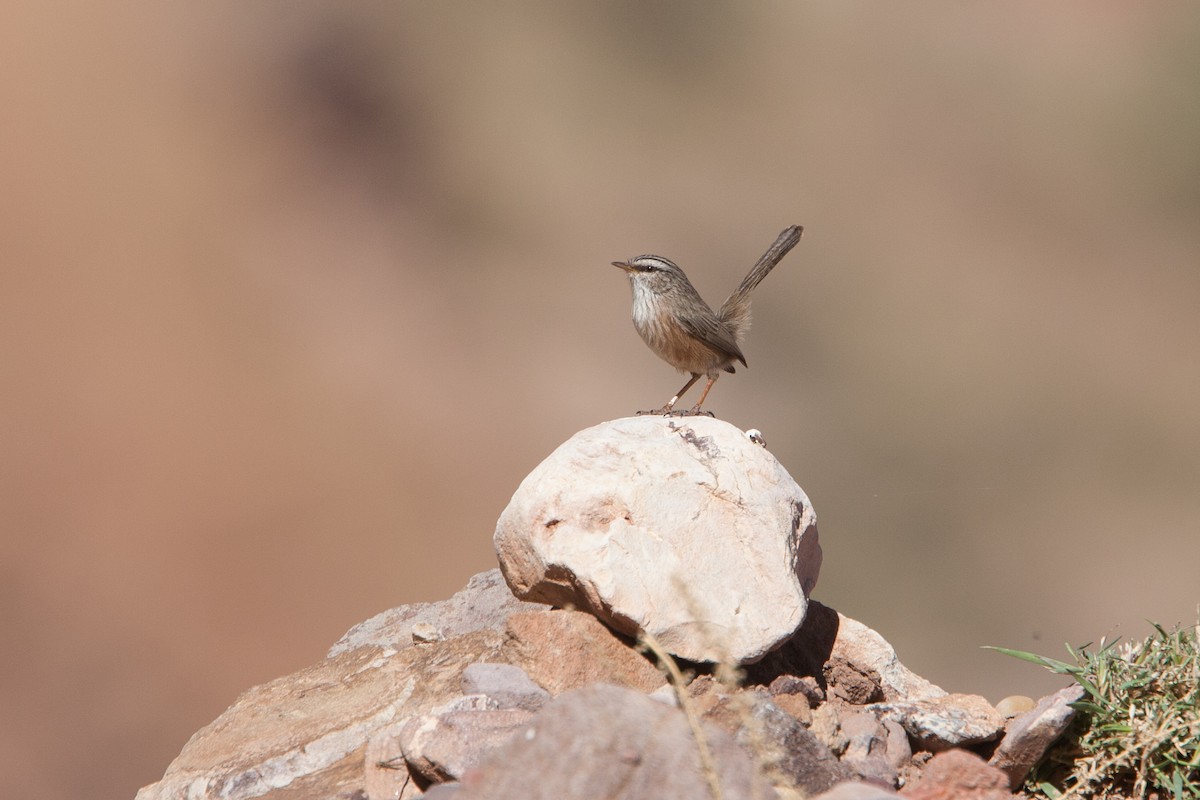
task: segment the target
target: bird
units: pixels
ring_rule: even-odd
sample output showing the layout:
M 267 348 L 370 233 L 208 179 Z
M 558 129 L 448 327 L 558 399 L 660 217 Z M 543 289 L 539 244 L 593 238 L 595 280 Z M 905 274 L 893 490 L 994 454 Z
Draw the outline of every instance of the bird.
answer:
M 673 411 L 675 403 L 704 375 L 708 381 L 697 403 L 686 415 L 702 415 L 701 407 L 721 372 L 735 373 L 735 363 L 748 366 L 741 349 L 741 342 L 750 325 L 750 293 L 800 240 L 804 228 L 794 224 L 783 230 L 734 291 L 715 313 L 701 297 L 680 267 L 669 259 L 656 255 L 644 255 L 611 264 L 628 273 L 632 292 L 632 318 L 635 329 L 653 352 L 679 370 L 691 374 L 690 380 L 661 408 L 647 413 L 668 415 L 684 413 Z

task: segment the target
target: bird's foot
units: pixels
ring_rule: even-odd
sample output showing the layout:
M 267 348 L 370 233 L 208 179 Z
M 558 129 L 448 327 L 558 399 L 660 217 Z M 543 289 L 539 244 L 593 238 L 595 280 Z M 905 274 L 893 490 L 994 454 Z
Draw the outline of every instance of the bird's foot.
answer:
M 676 410 L 667 406 L 658 409 L 637 411 L 634 416 L 644 416 L 648 415 L 670 417 L 706 416 L 711 418 L 715 418 L 714 412 L 701 410 L 698 405 L 686 410 Z
M 634 416 L 642 416 L 647 415 L 671 417 L 672 416 L 686 416 L 689 412 L 674 410 L 669 406 L 665 406 L 661 408 L 652 410 L 641 410 L 636 412 Z

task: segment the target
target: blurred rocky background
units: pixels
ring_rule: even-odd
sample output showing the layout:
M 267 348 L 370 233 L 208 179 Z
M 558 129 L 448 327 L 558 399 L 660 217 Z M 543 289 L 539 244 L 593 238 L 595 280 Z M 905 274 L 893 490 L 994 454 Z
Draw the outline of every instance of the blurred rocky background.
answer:
M 609 261 L 651 251 L 677 259 L 710 302 L 720 302 L 784 225 L 802 222 L 807 236 L 757 293 L 746 369 L 719 382 L 708 403 L 723 420 L 758 429 L 815 504 L 826 561 L 814 597 L 882 632 L 914 671 L 953 691 L 1040 696 L 1065 682 L 979 647 L 990 643 L 1062 656 L 1062 643 L 1147 635 L 1148 624 L 1194 621 L 1200 581 L 1200 12 L 1191 4 L 572 3 L 17 3 L 0 10 L 0 676 L 0 795 L 130 797 L 245 688 L 314 662 L 352 625 L 399 603 L 446 598 L 495 562 L 490 534 L 517 483 L 576 430 L 664 402 L 682 381 L 644 347 L 629 322 L 629 285 Z

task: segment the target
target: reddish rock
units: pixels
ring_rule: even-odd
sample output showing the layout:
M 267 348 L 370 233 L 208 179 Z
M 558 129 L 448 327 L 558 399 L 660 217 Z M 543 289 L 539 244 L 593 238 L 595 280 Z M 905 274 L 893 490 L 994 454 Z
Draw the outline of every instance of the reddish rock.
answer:
M 889 787 L 897 785 L 899 771 L 911 762 L 912 752 L 907 734 L 899 724 L 890 720 L 880 720 L 874 714 L 859 707 L 836 703 L 825 703 L 812 711 L 811 732 L 838 756 L 843 764 L 856 776 Z
M 840 757 L 843 764 L 859 777 L 891 787 L 896 785 L 898 765 L 912 756 L 906 735 L 900 729 L 900 737 L 889 737 L 888 724 L 899 726 L 894 723 L 882 722 L 869 713 L 851 711 L 842 714 L 839 721 L 846 740 L 846 746 Z M 889 745 L 900 748 L 902 740 L 902 752 L 889 754 Z
M 761 766 L 776 787 L 792 790 L 803 796 L 821 792 L 853 776 L 853 772 L 843 764 L 799 721 L 768 700 L 760 699 L 753 707 L 749 716 L 735 733 L 735 741 L 754 752 L 759 752 Z
M 834 654 L 824 666 L 822 673 L 831 695 L 849 704 L 860 705 L 882 701 L 884 697 L 881 678 L 878 672 L 866 664 L 849 661 L 844 656 Z
M 565 693 L 545 707 L 534 720 L 465 776 L 455 797 L 461 800 L 637 800 L 647 798 L 710 798 L 710 788 L 701 766 L 699 746 L 683 712 L 630 689 L 601 685 Z M 772 789 L 756 771 L 750 756 L 724 731 L 705 723 L 701 730 L 725 798 L 770 797 Z
M 1011 800 L 1013 796 L 1009 790 L 1008 776 L 999 770 L 986 764 L 979 756 L 961 749 L 954 749 L 935 755 L 926 766 L 921 778 L 915 785 L 902 791 L 902 796 L 914 800 Z
M 773 702 L 780 708 L 806 726 L 812 723 L 812 711 L 806 698 L 802 695 L 788 694 L 774 696 Z
M 1032 768 L 1063 733 L 1074 718 L 1076 711 L 1068 705 L 1079 700 L 1085 695 L 1082 686 L 1074 685 L 1041 699 L 1033 709 L 1017 717 L 1010 722 L 1004 736 L 988 763 L 1008 774 L 1010 787 L 1015 790 L 1022 784 Z
M 552 696 L 544 689 L 533 682 L 525 671 L 517 666 L 504 663 L 476 663 L 468 666 L 464 671 L 462 677 L 462 691 L 464 695 L 484 695 L 499 708 L 521 708 L 530 711 L 538 711 Z
M 856 782 L 845 782 L 834 787 L 828 791 L 812 797 L 811 800 L 894 800 L 901 797 L 901 795 L 872 783 Z
M 493 750 L 505 742 L 534 716 L 532 712 L 518 708 L 488 708 L 486 702 L 470 703 L 472 699 L 484 699 L 481 694 L 451 702 L 446 708 L 410 719 L 398 734 L 399 745 L 411 772 L 432 783 L 461 779 L 467 770 L 477 765 Z
M 807 796 L 827 789 L 854 776 L 821 741 L 792 715 L 781 709 L 765 691 L 743 690 L 734 693 L 706 692 L 702 697 L 707 709 L 702 716 L 734 735 L 734 740 L 754 754 L 759 767 L 777 788 Z
M 609 683 L 649 692 L 664 684 L 665 679 L 657 667 L 631 647 L 629 641 L 619 637 L 588 613 L 564 609 L 551 611 L 532 611 L 513 614 L 508 620 L 505 659 L 521 666 L 533 681 L 554 695 L 598 683 Z
M 751 683 L 767 685 L 784 676 L 815 678 L 823 694 L 841 697 L 849 702 L 864 702 L 864 698 L 888 702 L 924 700 L 945 696 L 945 691 L 907 669 L 900 661 L 894 649 L 881 635 L 868 627 L 816 601 L 810 601 L 804 623 L 794 636 L 776 651 L 769 654 L 760 662 L 747 668 L 747 680 Z
M 810 708 L 814 708 L 826 700 L 826 696 L 819 683 L 814 677 L 808 676 L 781 675 L 772 681 L 768 689 L 771 695 L 777 697 L 786 695 L 801 696 L 806 700 Z

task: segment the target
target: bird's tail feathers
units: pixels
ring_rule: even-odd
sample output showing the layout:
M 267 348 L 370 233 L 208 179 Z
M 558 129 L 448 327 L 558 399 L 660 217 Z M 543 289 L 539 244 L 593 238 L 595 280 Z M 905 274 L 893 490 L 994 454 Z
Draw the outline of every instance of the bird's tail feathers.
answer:
M 728 324 L 742 332 L 748 327 L 750 318 L 750 295 L 755 288 L 791 249 L 800 241 L 803 231 L 802 226 L 794 225 L 783 230 L 769 249 L 765 252 L 736 289 L 723 304 L 719 311 L 719 317 Z

